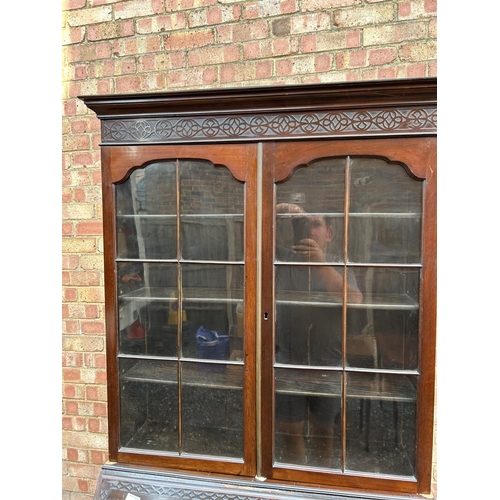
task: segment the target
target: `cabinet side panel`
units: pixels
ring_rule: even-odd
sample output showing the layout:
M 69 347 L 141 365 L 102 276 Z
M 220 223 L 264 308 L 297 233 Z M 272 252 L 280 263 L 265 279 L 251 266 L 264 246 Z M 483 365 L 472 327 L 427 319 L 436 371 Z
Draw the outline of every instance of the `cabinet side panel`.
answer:
M 119 415 L 120 408 L 118 384 L 118 372 L 116 355 L 117 349 L 117 341 L 116 334 L 117 326 L 115 294 L 115 222 L 114 189 L 111 176 L 112 152 L 112 147 L 102 147 L 102 179 L 103 213 L 104 261 L 105 285 L 105 311 L 106 333 L 106 346 L 108 397 L 109 445 L 110 460 L 116 460 L 119 444 L 119 436 L 120 432 L 119 425 L 120 420 Z

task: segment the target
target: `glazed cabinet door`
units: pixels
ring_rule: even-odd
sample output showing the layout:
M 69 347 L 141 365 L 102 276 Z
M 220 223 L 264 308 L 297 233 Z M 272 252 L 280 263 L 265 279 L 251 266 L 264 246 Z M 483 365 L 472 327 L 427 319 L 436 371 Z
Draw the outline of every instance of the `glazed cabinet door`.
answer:
M 263 319 L 262 421 L 271 424 L 263 426 L 263 474 L 267 477 L 341 486 L 416 491 L 418 482 L 425 485 L 430 476 L 427 440 L 432 432 L 432 418 L 434 337 L 432 323 L 435 312 L 432 283 L 435 272 L 434 185 L 435 142 L 431 139 L 364 140 L 267 144 L 264 149 L 263 218 L 263 308 L 267 319 Z
M 120 462 L 249 475 L 255 474 L 255 347 L 250 332 L 254 331 L 255 311 L 256 147 L 252 145 L 206 146 L 200 147 L 140 146 L 103 149 L 106 281 L 107 287 L 108 349 L 112 383 L 110 387 L 110 426 L 112 458 Z

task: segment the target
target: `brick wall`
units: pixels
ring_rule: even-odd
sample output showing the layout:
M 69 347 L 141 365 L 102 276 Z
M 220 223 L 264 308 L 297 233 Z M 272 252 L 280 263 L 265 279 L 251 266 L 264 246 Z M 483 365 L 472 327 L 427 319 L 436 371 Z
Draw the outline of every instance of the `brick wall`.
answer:
M 92 499 L 101 465 L 107 460 L 107 438 L 102 229 L 100 156 L 99 152 L 100 126 L 98 119 L 77 99 L 77 95 L 168 90 L 187 88 L 301 83 L 436 76 L 436 0 L 109 0 L 64 0 L 63 5 L 63 170 L 62 177 L 63 227 L 63 499 Z

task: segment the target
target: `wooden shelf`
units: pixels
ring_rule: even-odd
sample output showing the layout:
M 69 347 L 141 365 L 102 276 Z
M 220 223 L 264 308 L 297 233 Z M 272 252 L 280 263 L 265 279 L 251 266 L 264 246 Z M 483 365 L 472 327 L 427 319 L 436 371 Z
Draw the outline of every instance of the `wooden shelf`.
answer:
M 377 400 L 403 401 L 410 402 L 416 400 L 416 390 L 409 380 L 408 376 L 399 374 L 395 375 L 383 373 L 356 373 L 347 375 L 347 398 L 358 398 Z M 284 368 L 280 367 L 275 370 L 276 376 L 276 393 L 307 396 L 315 396 L 340 397 L 342 392 L 340 372 L 334 371 L 302 370 Z M 204 361 L 206 362 L 181 362 L 181 376 L 182 384 L 188 386 L 232 390 L 243 390 L 243 364 L 230 364 Z M 139 360 L 121 375 L 121 382 L 127 381 L 167 384 L 178 384 L 178 368 L 177 361 Z

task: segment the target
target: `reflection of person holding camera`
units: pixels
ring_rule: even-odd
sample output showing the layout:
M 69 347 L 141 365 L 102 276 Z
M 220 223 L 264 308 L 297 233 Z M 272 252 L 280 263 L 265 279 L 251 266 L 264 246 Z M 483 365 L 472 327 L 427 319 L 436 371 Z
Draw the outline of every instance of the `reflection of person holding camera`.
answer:
M 342 308 L 337 306 L 316 306 L 277 304 L 276 363 L 317 366 L 341 366 L 342 356 Z M 340 412 L 340 399 L 331 397 L 303 396 L 276 394 L 277 430 L 283 434 L 283 461 L 301 464 L 306 464 L 306 449 L 304 437 L 304 428 L 308 412 L 311 417 L 314 453 L 310 460 L 311 465 L 331 467 L 333 444 L 333 427 L 335 419 Z M 285 227 L 281 226 L 277 232 L 276 259 L 282 262 L 301 262 L 322 263 L 334 260 L 327 250 L 335 232 L 323 215 L 309 215 L 298 205 L 283 203 L 277 206 L 277 214 L 290 214 Z M 291 266 L 278 266 L 276 278 L 277 290 L 287 291 L 320 292 L 331 294 L 335 302 L 342 302 L 344 284 L 343 269 L 337 269 L 333 266 Z M 361 303 L 362 297 L 353 274 L 350 270 L 347 275 L 347 301 L 353 303 Z

